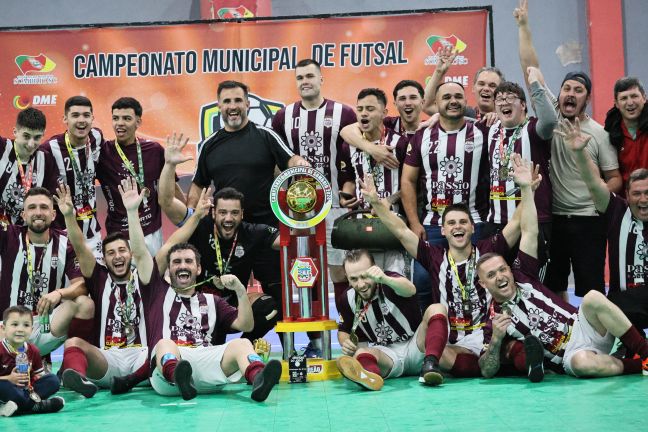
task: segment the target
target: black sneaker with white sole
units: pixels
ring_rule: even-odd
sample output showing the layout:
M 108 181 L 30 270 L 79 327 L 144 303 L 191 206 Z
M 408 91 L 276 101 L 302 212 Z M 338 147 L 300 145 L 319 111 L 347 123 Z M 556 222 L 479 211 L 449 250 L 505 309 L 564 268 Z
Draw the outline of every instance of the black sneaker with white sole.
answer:
M 66 388 L 81 394 L 86 398 L 91 398 L 96 394 L 98 387 L 74 369 L 65 369 L 61 376 L 62 385 Z
M 524 340 L 524 348 L 526 356 L 526 367 L 529 380 L 535 383 L 542 381 L 544 377 L 544 367 L 543 363 L 544 357 L 544 348 L 540 340 L 535 336 L 531 335 L 527 335 Z
M 60 411 L 64 407 L 65 403 L 64 398 L 56 396 L 46 400 L 36 403 L 32 408 L 32 413 L 39 414 L 43 414 L 54 413 Z

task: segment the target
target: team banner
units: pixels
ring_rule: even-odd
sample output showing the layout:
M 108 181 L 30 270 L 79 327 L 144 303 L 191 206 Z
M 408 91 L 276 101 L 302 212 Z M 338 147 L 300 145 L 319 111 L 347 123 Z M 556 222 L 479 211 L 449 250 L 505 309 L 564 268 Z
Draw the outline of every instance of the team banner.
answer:
M 0 135 L 10 137 L 18 110 L 33 106 L 45 111 L 48 119 L 47 136 L 60 133 L 64 127 L 62 120 L 65 99 L 81 93 L 93 101 L 96 126 L 103 130 L 107 138 L 113 139 L 110 107 L 118 97 L 131 96 L 139 100 L 144 109 L 139 135 L 164 143 L 167 135 L 175 131 L 187 134 L 193 146 L 222 126 L 215 89 L 220 81 L 231 79 L 242 81 L 250 86 L 250 119 L 260 124 L 270 125 L 272 116 L 285 105 L 298 99 L 293 69 L 300 58 L 314 58 L 322 63 L 324 80 L 322 91 L 325 97 L 355 106 L 355 95 L 364 87 L 380 87 L 390 96 L 395 83 L 403 79 L 414 79 L 422 83 L 433 73 L 438 49 L 451 44 L 459 53 L 446 79 L 460 82 L 466 87 L 470 103 L 474 103 L 470 92 L 473 74 L 486 63 L 486 42 L 487 10 L 465 12 L 423 13 L 397 15 L 206 23 L 158 26 L 93 28 L 68 30 L 0 32 L 0 43 L 3 66 L 0 70 Z M 181 167 L 190 172 L 194 167 L 187 163 Z M 389 103 L 390 114 L 396 109 Z M 193 154 L 195 146 L 186 150 Z

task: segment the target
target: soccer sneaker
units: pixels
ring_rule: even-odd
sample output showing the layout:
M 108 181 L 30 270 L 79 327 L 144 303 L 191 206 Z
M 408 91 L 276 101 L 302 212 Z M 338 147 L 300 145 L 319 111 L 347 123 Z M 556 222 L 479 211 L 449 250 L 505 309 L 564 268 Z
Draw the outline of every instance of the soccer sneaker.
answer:
M 542 381 L 544 377 L 544 368 L 543 364 L 544 356 L 544 348 L 540 340 L 535 336 L 531 335 L 527 335 L 524 340 L 524 348 L 526 356 L 526 367 L 529 380 L 535 383 Z
M 336 360 L 337 367 L 344 377 L 369 390 L 378 391 L 383 387 L 384 383 L 383 378 L 379 375 L 364 369 L 358 360 L 349 356 L 343 355 Z
M 261 402 L 267 399 L 272 389 L 279 381 L 282 370 L 281 362 L 277 360 L 270 360 L 263 369 L 254 377 L 253 384 L 253 388 L 251 393 L 251 397 L 254 401 Z
M 74 391 L 81 394 L 86 398 L 91 398 L 96 394 L 98 387 L 93 383 L 88 380 L 78 372 L 72 369 L 66 369 L 62 374 L 62 385 L 66 388 Z
M 429 355 L 424 358 L 419 379 L 420 383 L 430 386 L 437 386 L 443 383 L 444 378 L 439 368 L 438 364 L 438 360 L 433 355 Z

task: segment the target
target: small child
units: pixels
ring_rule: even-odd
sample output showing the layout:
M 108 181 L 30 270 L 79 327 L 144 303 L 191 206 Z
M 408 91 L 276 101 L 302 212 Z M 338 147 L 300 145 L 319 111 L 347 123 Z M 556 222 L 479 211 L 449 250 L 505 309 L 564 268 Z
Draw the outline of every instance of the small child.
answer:
M 23 306 L 11 306 L 3 312 L 3 322 L 0 326 L 4 331 L 5 335 L 0 344 L 0 416 L 12 416 L 15 412 L 22 413 L 53 413 L 61 410 L 64 405 L 64 399 L 60 397 L 48 398 L 57 392 L 60 387 L 59 379 L 53 374 L 45 374 L 42 363 L 40 352 L 36 346 L 28 342 L 32 329 L 32 311 Z M 16 365 L 17 354 L 24 349 L 27 355 L 29 366 L 27 373 L 20 373 Z

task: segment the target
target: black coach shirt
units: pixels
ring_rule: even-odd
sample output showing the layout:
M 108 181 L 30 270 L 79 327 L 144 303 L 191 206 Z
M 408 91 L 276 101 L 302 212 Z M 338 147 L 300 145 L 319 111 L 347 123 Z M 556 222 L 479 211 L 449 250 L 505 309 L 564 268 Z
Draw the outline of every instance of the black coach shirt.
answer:
M 277 224 L 276 220 L 270 208 L 269 195 L 274 176 L 275 165 L 282 170 L 286 168 L 289 160 L 294 154 L 272 129 L 257 125 L 250 121 L 240 130 L 231 133 L 222 128 L 207 139 L 200 152 L 193 183 L 206 188 L 212 181 L 217 191 L 225 187 L 233 187 L 245 195 L 245 207 L 244 218 L 247 222 Z
M 259 254 L 273 253 L 272 245 L 279 233 L 278 229 L 264 224 L 252 224 L 243 221 L 237 231 L 235 246 L 234 239 L 226 240 L 219 238 L 219 244 L 224 268 L 229 258 L 228 270 L 224 273 L 236 275 L 243 285 L 247 285 L 254 261 Z M 202 272 L 197 281 L 201 282 L 214 275 L 221 276 L 217 260 L 214 237 L 214 220 L 210 214 L 201 220 L 198 226 L 188 241 L 200 251 Z M 209 283 L 203 286 L 204 290 L 215 292 L 224 297 L 231 303 L 236 301 L 236 296 L 233 292 L 228 290 L 222 291 L 214 289 L 213 284 Z

